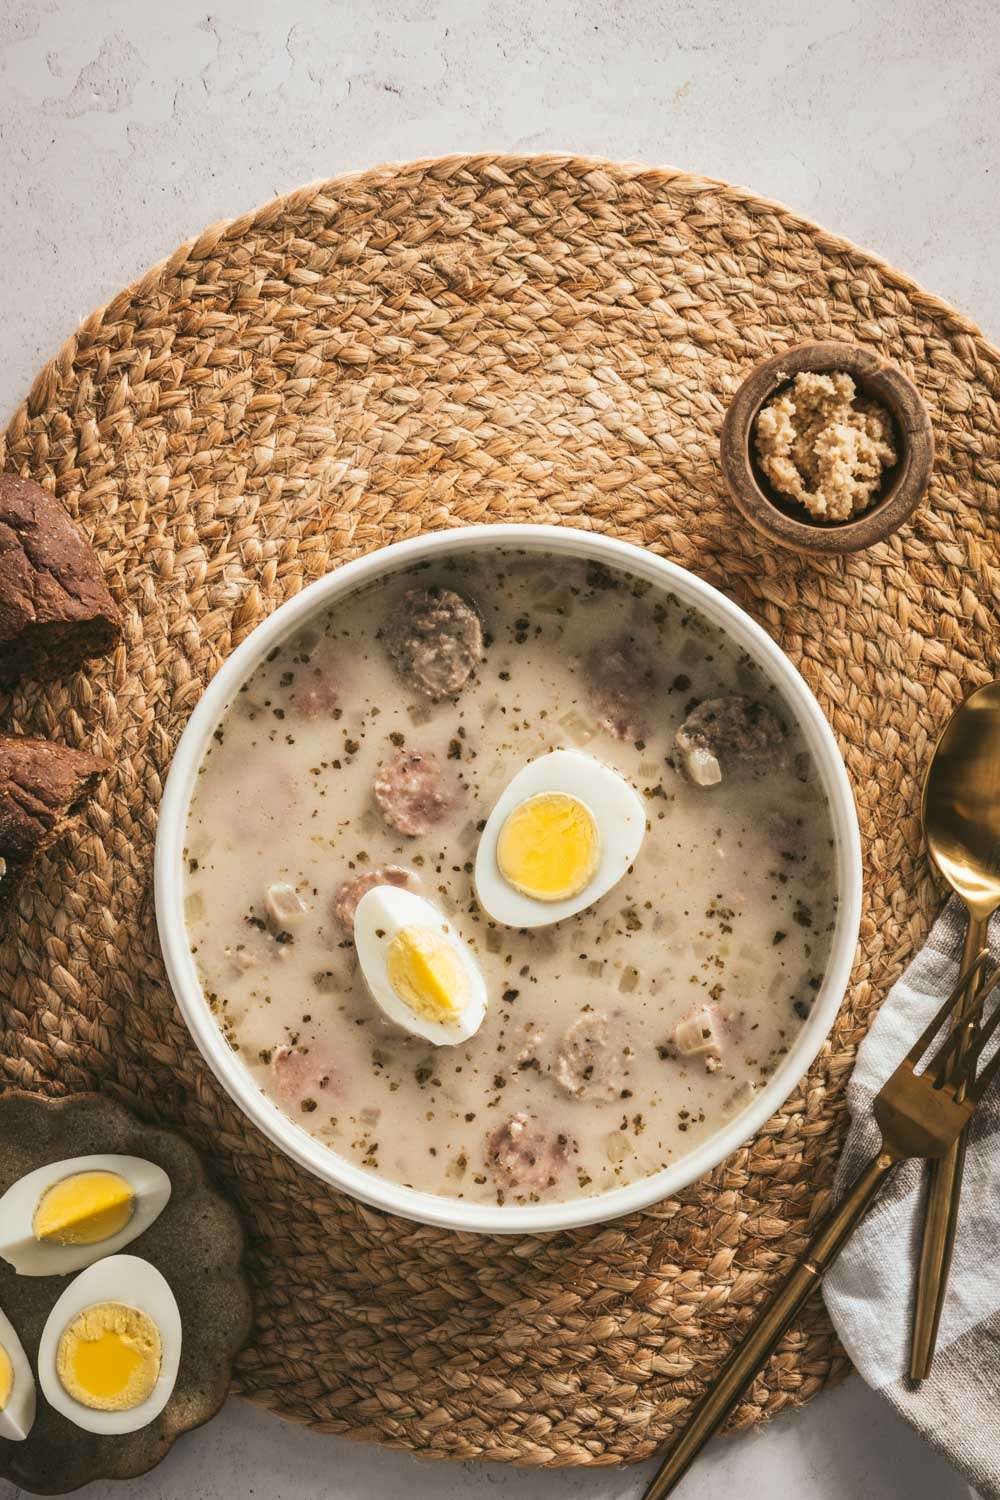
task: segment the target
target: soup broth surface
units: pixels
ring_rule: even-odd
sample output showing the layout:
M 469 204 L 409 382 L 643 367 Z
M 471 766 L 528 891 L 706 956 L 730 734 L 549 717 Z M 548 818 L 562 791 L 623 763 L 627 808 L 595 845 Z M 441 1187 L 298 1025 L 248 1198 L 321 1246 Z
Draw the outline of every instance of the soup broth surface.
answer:
M 666 1168 L 744 1108 L 787 1050 L 820 987 L 833 930 L 834 848 L 830 815 L 813 762 L 781 698 L 756 664 L 697 612 L 639 580 L 586 562 L 540 554 L 470 552 L 383 579 L 341 600 L 271 654 L 230 703 L 203 764 L 190 809 L 185 849 L 187 933 L 206 995 L 227 1040 L 264 1092 L 300 1126 L 361 1167 L 420 1190 L 482 1203 L 557 1201 L 600 1193 Z M 482 828 L 497 798 L 521 767 L 549 750 L 575 748 L 620 772 L 644 799 L 648 830 L 632 868 L 597 904 L 555 925 L 519 931 L 489 920 L 477 902 L 472 874 Z M 387 864 L 408 871 L 411 887 L 444 913 L 470 948 L 487 985 L 488 1010 L 479 1032 L 456 1046 L 434 1046 L 389 1022 L 370 996 L 337 903 L 346 883 Z M 474 604 L 484 622 L 484 659 L 458 694 L 434 702 L 395 668 L 386 647 L 387 624 L 411 590 L 451 590 Z M 673 741 L 678 728 L 700 703 L 738 694 L 776 714 L 786 733 L 774 761 L 703 787 L 688 780 Z M 441 776 L 431 831 L 406 834 L 387 821 L 372 785 L 404 752 L 418 752 Z M 292 887 L 302 910 L 287 926 L 268 900 L 275 887 Z

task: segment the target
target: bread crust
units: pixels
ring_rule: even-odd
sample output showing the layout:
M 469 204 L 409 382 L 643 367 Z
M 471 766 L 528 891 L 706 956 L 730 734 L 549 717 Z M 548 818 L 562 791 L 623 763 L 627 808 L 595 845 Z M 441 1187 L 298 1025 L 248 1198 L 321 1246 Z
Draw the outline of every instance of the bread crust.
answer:
M 45 678 L 74 670 L 85 659 L 108 652 L 120 636 L 121 616 L 107 588 L 97 559 L 89 543 L 74 527 L 60 504 L 38 484 L 14 474 L 0 474 L 0 684 L 25 676 Z
M 0 912 L 8 905 L 18 884 L 36 856 L 57 838 L 70 816 L 91 793 L 109 763 L 91 754 L 41 739 L 0 734 Z

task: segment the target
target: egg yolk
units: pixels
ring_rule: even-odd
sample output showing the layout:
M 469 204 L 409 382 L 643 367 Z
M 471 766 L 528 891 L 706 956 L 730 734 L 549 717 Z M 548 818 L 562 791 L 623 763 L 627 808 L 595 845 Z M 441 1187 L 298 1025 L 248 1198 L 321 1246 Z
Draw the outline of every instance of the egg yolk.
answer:
M 14 1379 L 13 1366 L 9 1355 L 4 1347 L 0 1344 L 0 1412 L 5 1409 L 9 1401 L 13 1389 Z
M 96 1170 L 76 1173 L 56 1183 L 43 1194 L 35 1210 L 33 1229 L 36 1240 L 53 1242 L 60 1245 L 88 1245 L 98 1243 L 120 1232 L 130 1221 L 134 1207 L 134 1193 L 130 1184 L 118 1174 L 108 1171 Z
M 468 996 L 468 983 L 461 962 L 449 944 L 434 929 L 412 926 L 401 928 L 392 939 L 387 949 L 387 974 L 393 991 L 416 1015 L 431 1021 L 446 1021 L 461 1013 Z
M 509 884 L 529 897 L 541 901 L 559 901 L 579 894 L 594 877 L 600 858 L 600 836 L 594 816 L 584 803 L 566 793 L 540 793 L 521 803 L 504 821 L 497 843 L 497 862 L 500 873 Z
M 156 1383 L 161 1366 L 161 1341 L 158 1327 L 145 1312 L 116 1302 L 95 1305 L 79 1313 L 65 1328 L 59 1340 L 56 1362 L 58 1378 L 68 1394 L 82 1404 L 95 1410 L 124 1411 L 132 1409 L 148 1399 Z

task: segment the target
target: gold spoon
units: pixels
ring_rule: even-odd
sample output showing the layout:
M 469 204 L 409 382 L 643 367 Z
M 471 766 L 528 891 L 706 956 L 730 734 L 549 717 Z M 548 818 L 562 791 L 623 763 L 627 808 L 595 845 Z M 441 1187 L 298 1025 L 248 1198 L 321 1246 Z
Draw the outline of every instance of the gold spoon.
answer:
M 963 972 L 985 945 L 989 920 L 1000 905 L 1000 682 L 994 682 L 974 692 L 956 711 L 940 737 L 926 774 L 922 802 L 923 829 L 929 853 L 940 874 L 967 906 L 969 921 L 962 958 Z M 931 1368 L 954 1243 L 964 1165 L 966 1138 L 964 1131 L 947 1154 L 932 1163 L 917 1285 L 910 1368 L 913 1380 L 925 1379 Z M 955 1017 L 959 1026 L 979 987 L 974 981 L 965 996 L 965 1006 Z

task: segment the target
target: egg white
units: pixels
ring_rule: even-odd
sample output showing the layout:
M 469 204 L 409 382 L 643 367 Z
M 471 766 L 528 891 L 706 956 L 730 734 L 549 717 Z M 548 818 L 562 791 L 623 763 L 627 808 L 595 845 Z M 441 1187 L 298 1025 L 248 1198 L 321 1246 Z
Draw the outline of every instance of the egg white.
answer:
M 67 1275 L 124 1248 L 154 1222 L 168 1202 L 172 1190 L 169 1176 L 159 1167 L 138 1157 L 111 1154 L 85 1156 L 47 1164 L 29 1173 L 14 1183 L 0 1199 L 0 1257 L 9 1263 L 18 1274 L 28 1276 Z M 66 1246 L 35 1240 L 32 1223 L 37 1205 L 46 1190 L 69 1176 L 88 1171 L 114 1172 L 130 1183 L 134 1194 L 133 1215 L 121 1231 L 96 1244 Z
M 13 1375 L 13 1386 L 7 1406 L 0 1413 L 0 1438 L 10 1441 L 21 1441 L 27 1438 L 33 1425 L 36 1411 L 36 1388 L 30 1365 L 18 1335 L 7 1317 L 0 1310 L 0 1343 L 10 1359 Z
M 487 915 L 506 926 L 529 929 L 550 925 L 569 917 L 598 901 L 624 876 L 638 854 L 646 831 L 646 812 L 640 796 L 621 774 L 581 751 L 559 750 L 545 754 L 523 767 L 509 783 L 489 815 L 478 846 L 474 876 L 477 899 Z M 501 874 L 497 862 L 497 842 L 507 818 L 527 799 L 544 793 L 564 793 L 585 804 L 597 823 L 601 844 L 598 866 L 587 885 L 576 895 L 557 901 L 540 901 L 512 887 Z
M 378 886 L 365 893 L 358 904 L 354 924 L 355 947 L 362 974 L 373 999 L 388 1018 L 412 1034 L 438 1045 L 454 1045 L 475 1034 L 486 1013 L 487 994 L 484 980 L 468 946 L 441 912 L 423 898 L 404 889 L 388 886 Z M 387 972 L 388 947 L 401 928 L 413 926 L 432 929 L 441 935 L 462 966 L 468 988 L 465 1004 L 459 1015 L 447 1021 L 438 1021 L 418 1015 L 395 993 Z
M 161 1413 L 173 1392 L 180 1362 L 182 1331 L 180 1314 L 173 1292 L 163 1275 L 147 1261 L 132 1255 L 116 1255 L 88 1267 L 60 1295 L 46 1321 L 38 1350 L 38 1379 L 43 1395 L 50 1405 L 80 1428 L 102 1435 L 129 1433 L 145 1427 Z M 62 1333 L 76 1316 L 92 1306 L 107 1302 L 116 1302 L 142 1311 L 158 1326 L 161 1342 L 161 1367 L 154 1389 L 146 1400 L 128 1411 L 98 1411 L 75 1400 L 62 1386 L 57 1371 L 57 1350 Z

